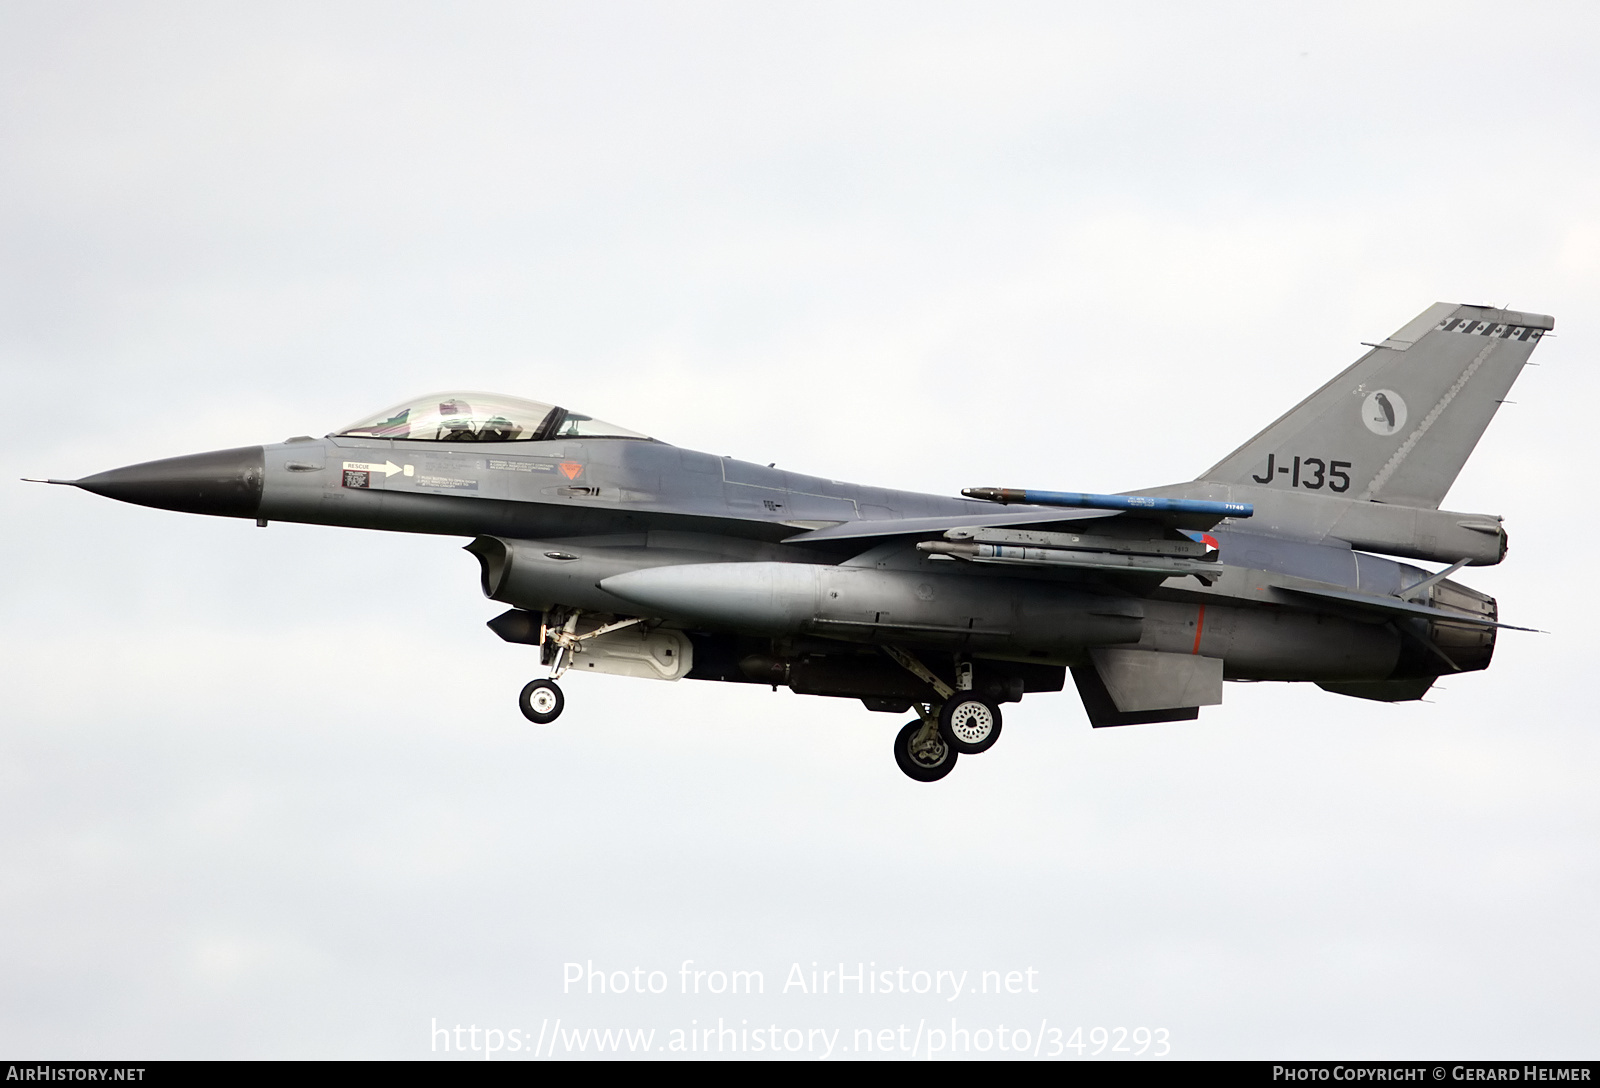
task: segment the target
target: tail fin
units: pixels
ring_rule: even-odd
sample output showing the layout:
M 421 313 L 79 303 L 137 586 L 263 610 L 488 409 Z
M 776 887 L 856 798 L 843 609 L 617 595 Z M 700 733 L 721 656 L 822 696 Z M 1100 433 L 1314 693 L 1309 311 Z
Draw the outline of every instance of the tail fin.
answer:
M 1437 509 L 1540 338 L 1555 325 L 1551 317 L 1475 306 L 1437 303 L 1200 477 L 1201 480 L 1329 492 L 1348 498 Z

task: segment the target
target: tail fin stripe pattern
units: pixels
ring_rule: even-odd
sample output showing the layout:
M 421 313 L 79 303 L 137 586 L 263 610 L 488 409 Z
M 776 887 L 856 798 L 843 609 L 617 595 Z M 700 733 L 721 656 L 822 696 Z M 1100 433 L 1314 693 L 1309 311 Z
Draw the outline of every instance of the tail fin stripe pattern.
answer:
M 1482 336 L 1496 336 L 1501 339 L 1536 340 L 1542 336 L 1544 330 L 1533 327 L 1473 321 L 1457 318 L 1436 325 L 1436 331 L 1451 331 Z

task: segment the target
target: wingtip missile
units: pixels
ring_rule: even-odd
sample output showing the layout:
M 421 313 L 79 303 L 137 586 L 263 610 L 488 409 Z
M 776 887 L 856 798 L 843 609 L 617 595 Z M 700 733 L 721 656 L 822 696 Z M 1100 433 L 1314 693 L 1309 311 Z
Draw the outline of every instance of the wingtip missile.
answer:
M 1015 489 L 983 487 L 962 489 L 961 494 L 965 497 L 1002 504 L 1026 502 L 1025 492 Z

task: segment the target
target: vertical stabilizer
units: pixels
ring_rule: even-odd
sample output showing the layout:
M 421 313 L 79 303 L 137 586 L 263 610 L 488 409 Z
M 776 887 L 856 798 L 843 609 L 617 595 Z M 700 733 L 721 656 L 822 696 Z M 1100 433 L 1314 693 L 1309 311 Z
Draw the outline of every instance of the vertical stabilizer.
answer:
M 1245 484 L 1431 509 L 1438 508 L 1540 338 L 1554 326 L 1550 316 L 1439 302 L 1427 310 L 1199 478 L 1204 481 Z

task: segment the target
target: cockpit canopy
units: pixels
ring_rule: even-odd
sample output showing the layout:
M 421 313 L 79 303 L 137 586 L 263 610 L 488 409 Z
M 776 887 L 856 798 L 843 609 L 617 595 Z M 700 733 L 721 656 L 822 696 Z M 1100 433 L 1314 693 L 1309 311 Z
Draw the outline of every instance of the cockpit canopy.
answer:
M 402 403 L 336 432 L 335 436 L 348 437 L 448 442 L 490 442 L 535 441 L 568 438 L 607 437 L 645 439 L 649 436 L 556 406 L 498 394 L 467 392 L 451 392 L 431 395 Z

